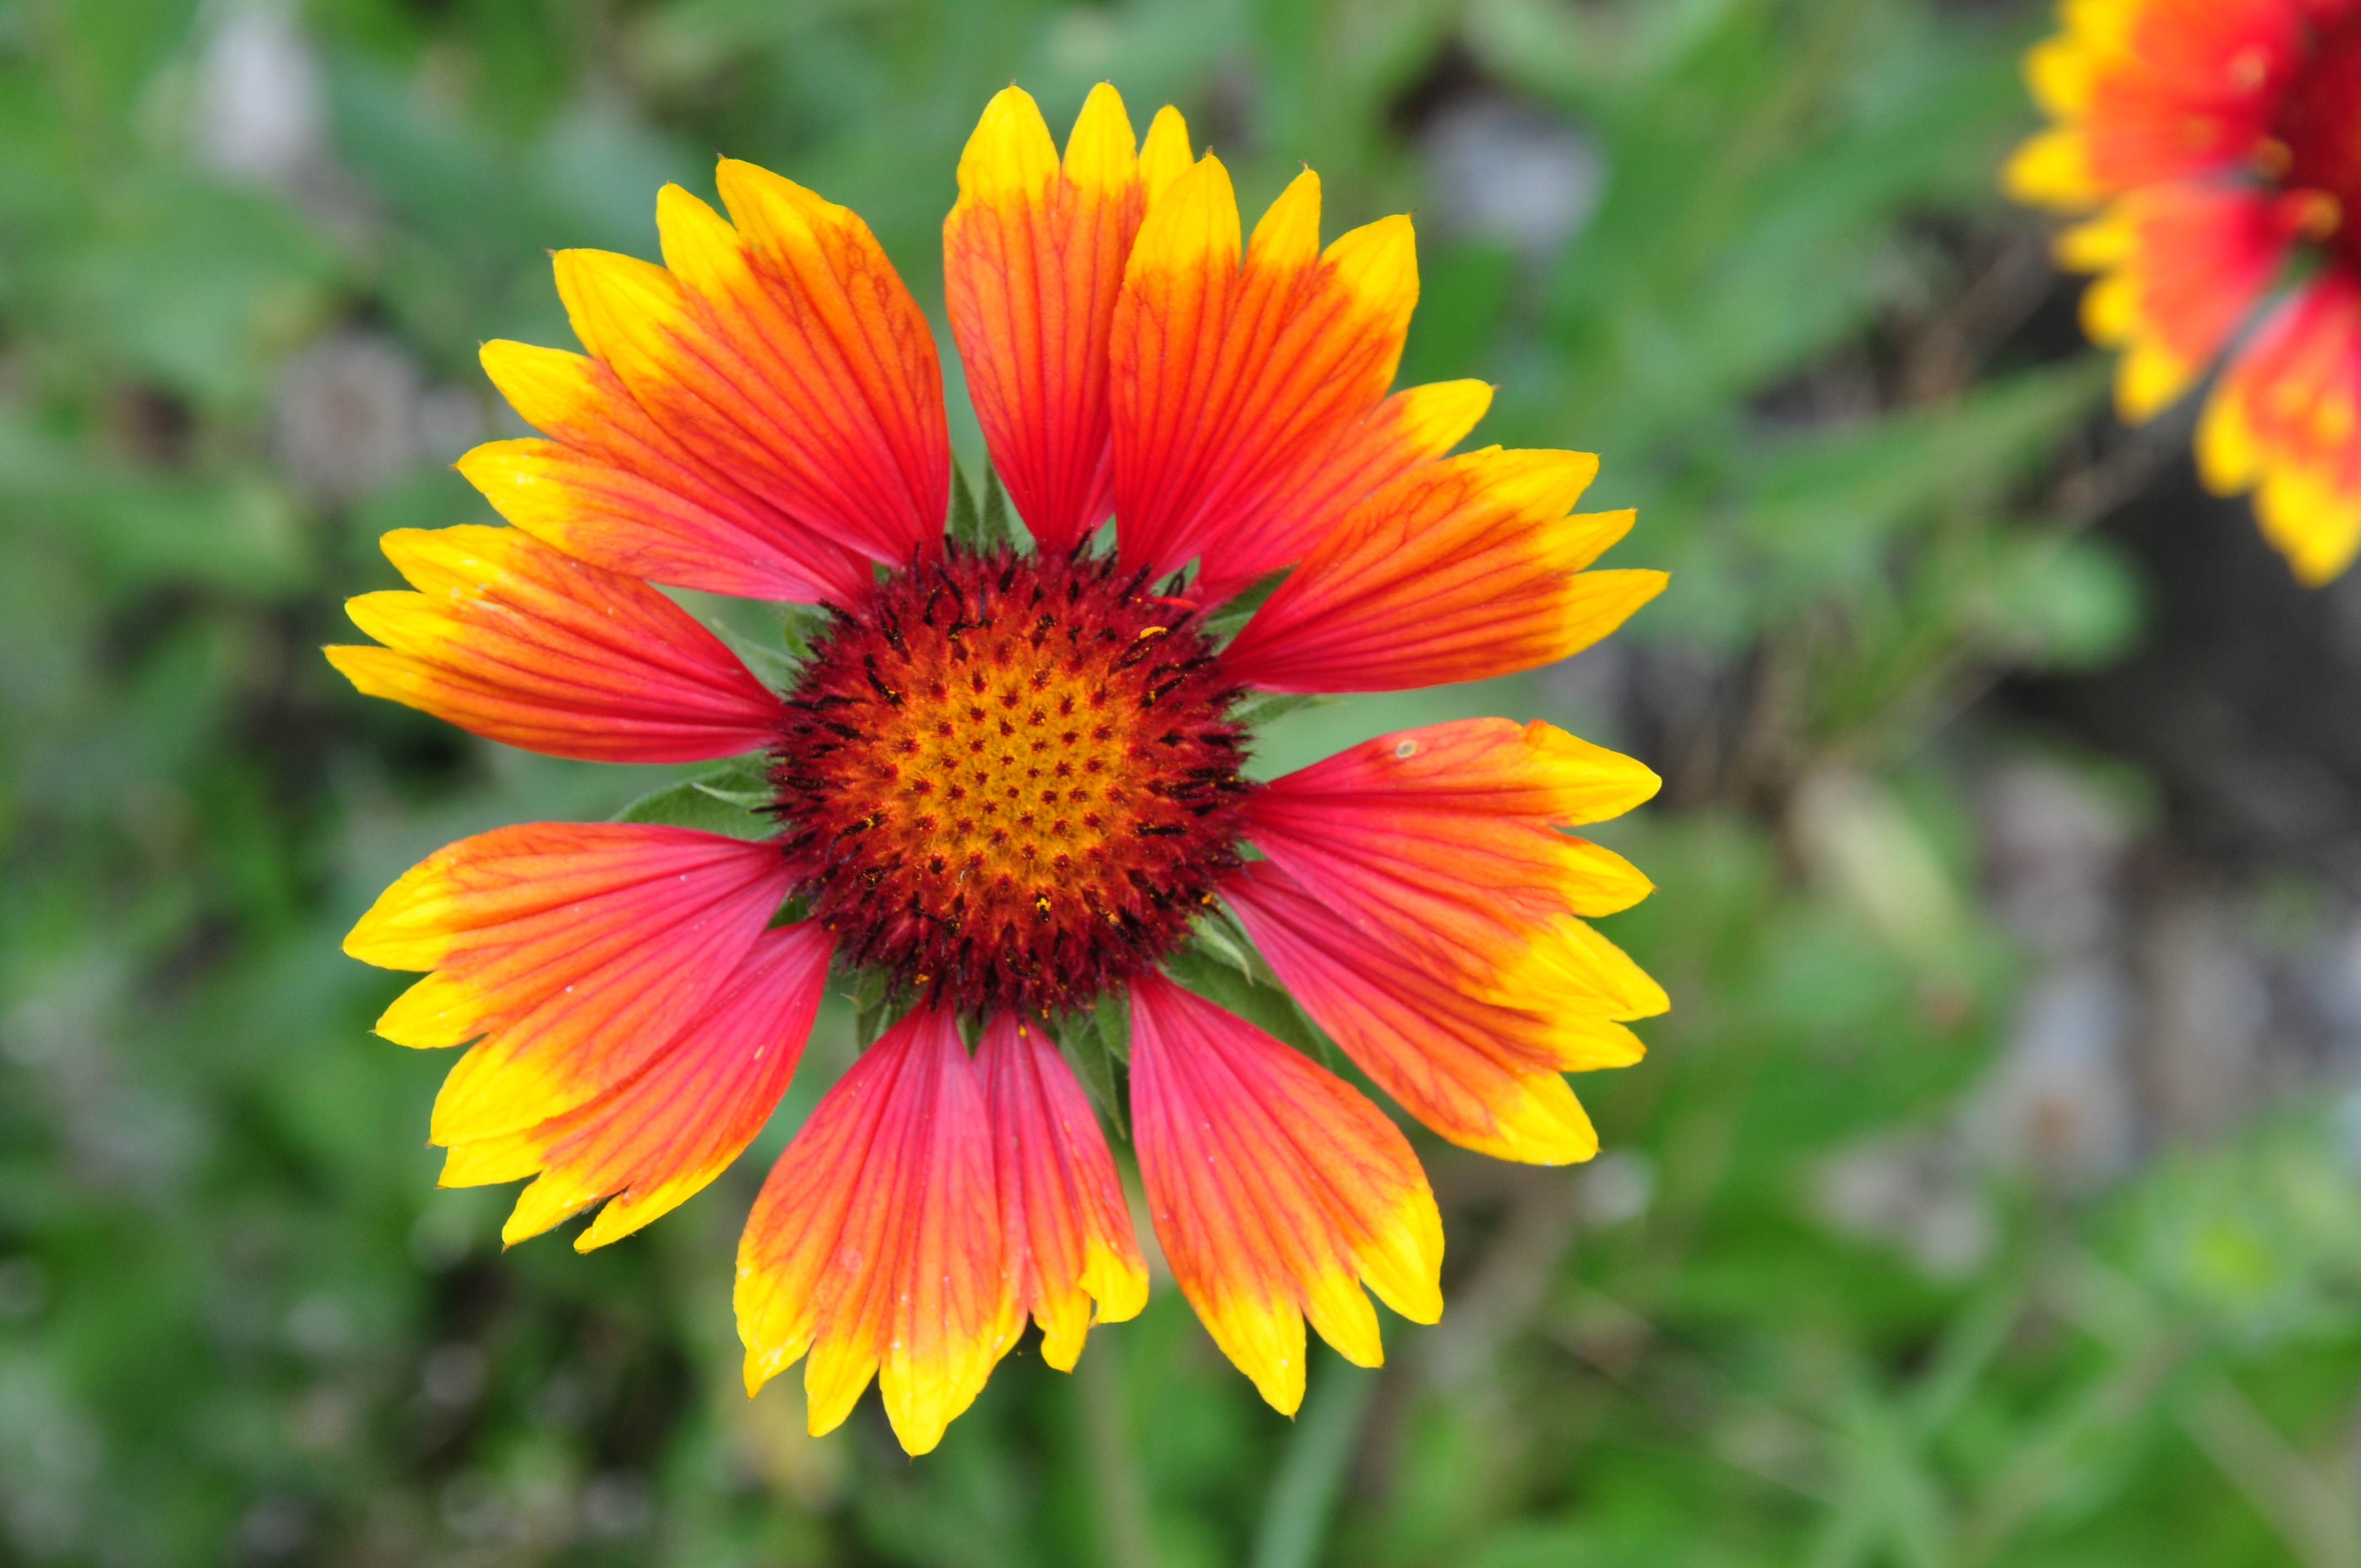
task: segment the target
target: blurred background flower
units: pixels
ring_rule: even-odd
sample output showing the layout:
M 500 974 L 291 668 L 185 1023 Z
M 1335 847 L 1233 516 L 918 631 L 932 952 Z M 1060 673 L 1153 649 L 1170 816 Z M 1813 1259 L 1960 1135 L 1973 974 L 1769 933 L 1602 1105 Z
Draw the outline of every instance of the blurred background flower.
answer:
M 2039 220 L 1999 197 L 2000 161 L 2035 126 L 2015 60 L 2053 21 L 2019 0 L 1215 0 L 1191 5 L 943 0 L 27 0 L 0 13 L 0 1561 L 47 1563 L 1625 1564 L 2361 1563 L 2361 581 L 2303 593 L 2234 502 L 2197 484 L 2186 412 L 2119 427 Z M 316 650 L 349 637 L 338 599 L 393 581 L 376 536 L 489 518 L 446 461 L 481 435 L 523 433 L 474 367 L 480 340 L 566 341 L 544 250 L 576 244 L 653 253 L 653 191 L 669 178 L 709 195 L 713 151 L 756 159 L 862 211 L 931 313 L 957 148 L 991 92 L 1021 79 L 1060 126 L 1102 76 L 1137 105 L 1178 102 L 1259 210 L 1305 160 L 1323 175 L 1333 231 L 1394 210 L 1420 214 L 1424 292 L 1402 379 L 1481 374 L 1501 388 L 1486 438 L 1604 454 L 1596 504 L 1642 508 L 1629 552 L 1675 580 L 1618 641 L 1527 679 L 1301 710 L 1273 732 L 1268 772 L 1397 727 L 1492 711 L 1544 718 L 1648 761 L 1665 795 L 1610 835 L 1666 892 L 1607 926 L 1675 994 L 1641 1067 L 1582 1083 L 1609 1152 L 1579 1172 L 1505 1168 L 1420 1141 L 1449 1225 L 1448 1314 L 1372 1376 L 1323 1358 L 1291 1426 L 1226 1370 L 1160 1271 L 1148 1310 L 1062 1377 L 1023 1345 L 933 1457 L 903 1462 L 873 1406 L 814 1441 L 790 1392 L 738 1393 L 727 1260 L 758 1179 L 817 1092 L 795 1091 L 749 1160 L 661 1228 L 587 1258 L 553 1238 L 499 1251 L 501 1190 L 438 1192 L 418 1132 L 445 1062 L 367 1035 L 400 980 L 345 960 L 335 940 L 383 883 L 438 844 L 509 819 L 604 817 L 649 784 L 642 773 L 520 756 L 343 689 Z M 831 1002 L 810 1049 L 823 1083 L 852 1053 L 851 1008 Z
M 2004 184 L 2020 201 L 2093 216 L 2059 236 L 2059 260 L 2102 276 L 2083 296 L 2081 319 L 2093 341 L 2121 349 L 2114 401 L 2126 422 L 2144 421 L 2180 400 L 2226 348 L 2227 363 L 2207 396 L 2196 435 L 2200 473 L 2223 494 L 2253 489 L 2257 521 L 2301 579 L 2316 585 L 2340 575 L 2361 546 L 2361 241 L 2351 223 L 2361 201 L 2361 6 L 2349 0 L 2251 0 L 2231 5 L 2180 5 L 2170 0 L 2125 0 L 2116 5 L 2064 6 L 2060 31 L 2026 53 L 2026 82 L 2054 124 L 2023 144 L 2005 165 Z

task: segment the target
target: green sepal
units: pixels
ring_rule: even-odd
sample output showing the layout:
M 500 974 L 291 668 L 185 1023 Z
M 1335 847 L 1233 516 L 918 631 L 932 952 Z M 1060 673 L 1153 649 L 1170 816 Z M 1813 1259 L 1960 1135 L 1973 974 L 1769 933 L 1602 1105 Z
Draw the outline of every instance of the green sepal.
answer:
M 655 790 L 631 803 L 610 819 L 616 822 L 676 826 L 752 841 L 771 838 L 778 831 L 778 824 L 766 809 L 775 798 L 767 778 L 768 760 L 763 753 L 753 753 L 736 759 L 711 773 Z
M 970 545 L 975 544 L 981 527 L 979 507 L 961 464 L 954 458 L 951 470 L 952 490 L 945 532 L 954 543 Z
M 1126 1142 L 1130 1138 L 1117 1066 L 1128 1060 L 1129 1027 L 1127 995 L 1119 990 L 1103 994 L 1090 1012 L 1069 1014 L 1053 1033 L 1068 1060 L 1103 1116 Z
M 1004 545 L 1014 547 L 1016 542 L 1013 513 L 995 469 L 986 464 L 981 523 L 981 540 L 986 546 Z
M 876 1041 L 895 1019 L 893 1009 L 894 996 L 889 975 L 883 969 L 863 969 L 853 971 L 853 986 L 850 996 L 855 1014 L 854 1034 L 857 1049 L 865 1050 Z
M 1271 977 L 1244 931 L 1224 910 L 1213 905 L 1192 922 L 1191 944 L 1209 957 L 1232 966 L 1249 981 L 1262 982 Z
M 952 541 L 979 553 L 1016 544 L 1012 512 L 995 471 L 987 461 L 981 505 L 961 467 L 953 463 L 953 490 L 946 529 Z
M 797 652 L 783 647 L 773 647 L 755 641 L 724 623 L 710 628 L 757 679 L 775 694 L 785 696 L 793 690 L 799 679 L 807 652 Z
M 1268 723 L 1285 715 L 1309 707 L 1333 705 L 1341 699 L 1330 695 L 1251 692 L 1235 704 L 1226 716 L 1229 722 L 1252 727 Z
M 787 656 L 798 663 L 808 661 L 819 639 L 835 621 L 835 612 L 823 606 L 778 601 L 771 607 L 777 619 Z
M 1265 575 L 1210 612 L 1202 623 L 1206 633 L 1219 641 L 1226 641 L 1235 635 L 1288 576 L 1293 568 L 1282 567 Z

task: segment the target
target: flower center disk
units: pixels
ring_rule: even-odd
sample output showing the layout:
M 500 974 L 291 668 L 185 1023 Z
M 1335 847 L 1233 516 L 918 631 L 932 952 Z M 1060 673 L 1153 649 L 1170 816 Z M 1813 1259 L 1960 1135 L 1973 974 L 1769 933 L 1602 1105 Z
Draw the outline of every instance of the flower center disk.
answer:
M 889 576 L 862 605 L 840 613 L 789 699 L 772 776 L 801 892 L 854 965 L 883 967 L 902 993 L 929 992 L 972 1014 L 995 1007 L 1048 1014 L 1082 1007 L 1178 948 L 1219 873 L 1236 865 L 1243 730 L 1225 717 L 1236 692 L 1186 606 L 1154 597 L 1103 562 L 954 550 L 944 563 Z
M 2361 266 L 2361 15 L 2328 26 L 2313 41 L 2292 82 L 2272 128 L 2274 137 L 2287 150 L 2283 183 L 2290 189 L 2315 191 L 2333 200 L 2322 222 L 2347 260 Z

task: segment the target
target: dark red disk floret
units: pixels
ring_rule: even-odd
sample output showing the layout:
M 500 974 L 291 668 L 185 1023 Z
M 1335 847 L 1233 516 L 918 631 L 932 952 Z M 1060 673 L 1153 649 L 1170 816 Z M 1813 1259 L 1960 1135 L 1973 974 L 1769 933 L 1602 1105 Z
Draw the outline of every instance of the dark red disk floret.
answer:
M 840 609 L 789 698 L 772 771 L 785 850 L 801 871 L 798 890 L 851 964 L 884 968 L 902 994 L 929 994 L 971 1014 L 999 1007 L 1049 1015 L 1085 1006 L 1177 948 L 1220 873 L 1236 866 L 1244 731 L 1226 716 L 1236 695 L 1188 605 L 1158 597 L 1104 560 L 953 548 L 943 561 L 888 576 L 862 603 Z
M 2361 16 L 2350 16 L 2327 27 L 2312 41 L 2308 56 L 2299 68 L 2271 130 L 2285 150 L 2285 183 L 2291 189 L 2317 190 L 2336 203 L 2328 217 L 2332 241 L 2349 266 L 2361 267 Z

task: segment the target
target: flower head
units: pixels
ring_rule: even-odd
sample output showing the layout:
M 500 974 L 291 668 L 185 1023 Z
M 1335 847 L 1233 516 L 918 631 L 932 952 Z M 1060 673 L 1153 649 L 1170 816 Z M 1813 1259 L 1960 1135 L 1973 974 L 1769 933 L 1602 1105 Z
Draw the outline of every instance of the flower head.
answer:
M 1182 983 L 1220 949 L 1246 992 L 1301 1010 L 1380 1088 L 1445 1138 L 1514 1160 L 1584 1160 L 1598 1140 L 1562 1074 L 1637 1060 L 1627 1021 L 1663 1010 L 1664 992 L 1586 923 L 1650 891 L 1631 865 L 1564 829 L 1619 814 L 1654 792 L 1648 770 L 1542 723 L 1477 720 L 1385 736 L 1267 784 L 1246 773 L 1257 694 L 1390 690 L 1496 674 L 1568 656 L 1660 590 L 1661 573 L 1587 571 L 1631 516 L 1571 514 L 1596 462 L 1562 451 L 1450 453 L 1487 407 L 1478 383 L 1389 389 L 1417 287 L 1409 221 L 1390 218 L 1319 245 L 1319 181 L 1307 171 L 1244 240 L 1226 174 L 1168 107 L 1137 144 L 1116 93 L 1099 87 L 1060 157 L 1031 99 L 1013 87 L 994 99 L 966 151 L 945 236 L 949 313 L 994 466 L 1031 543 L 960 523 L 935 346 L 923 315 L 858 217 L 759 168 L 720 164 L 727 220 L 677 187 L 658 197 L 664 267 L 597 252 L 561 252 L 556 277 L 585 355 L 494 342 L 485 367 L 542 437 L 482 445 L 459 465 L 512 526 L 391 533 L 384 547 L 417 591 L 364 595 L 348 608 L 379 644 L 328 651 L 357 685 L 516 746 L 604 762 L 756 759 L 709 791 L 759 809 L 736 833 L 641 820 L 498 828 L 434 854 L 386 892 L 346 941 L 367 962 L 427 972 L 377 1025 L 404 1046 L 466 1046 L 432 1116 L 450 1186 L 532 1179 L 502 1233 L 512 1243 L 598 1206 L 578 1248 L 621 1237 L 688 1198 L 743 1151 L 787 1088 L 831 972 L 895 1018 L 821 1099 L 763 1185 L 741 1241 L 736 1300 L 750 1391 L 801 1358 L 814 1432 L 839 1424 L 873 1377 L 905 1446 L 929 1450 L 1033 1317 L 1049 1363 L 1071 1369 L 1091 1324 L 1137 1314 L 1148 1287 L 1122 1175 L 1069 1054 L 1126 1081 L 1139 1179 L 1164 1257 L 1216 1341 L 1282 1410 L 1301 1398 L 1305 1321 L 1356 1362 L 1382 1357 L 1369 1291 L 1414 1321 L 1440 1313 L 1441 1221 L 1416 1157 L 1391 1119 L 1313 1059 Z M 655 584 L 823 608 L 800 663 L 774 691 Z
M 1179 946 L 1222 875 L 1239 867 L 1245 729 L 1227 717 L 1238 689 L 1224 674 L 1217 648 L 1179 604 L 1145 594 L 1145 568 L 1126 577 L 1111 559 L 1022 554 L 1005 546 L 986 554 L 957 549 L 932 568 L 893 575 L 825 635 L 790 697 L 773 772 L 785 853 L 803 865 L 811 916 L 836 933 L 849 964 L 884 969 L 910 992 L 927 991 L 958 1012 L 1048 1015 L 1082 1009 Z
M 2361 0 L 2065 0 L 2062 31 L 2027 54 L 2026 79 L 2054 124 L 2019 148 L 2004 174 L 2010 192 L 2026 203 L 2097 215 L 2061 237 L 2061 260 L 2101 276 L 2083 298 L 2083 324 L 2094 342 L 2123 348 L 2115 393 L 2125 418 L 2143 421 L 2180 398 L 2226 347 L 2231 358 L 2210 396 L 2200 424 L 2197 456 L 2205 481 L 2224 495 L 2254 488 L 2262 531 L 2308 585 L 2335 576 L 2361 545 Z M 2296 280 L 2233 348 L 2268 295 L 2291 271 Z

